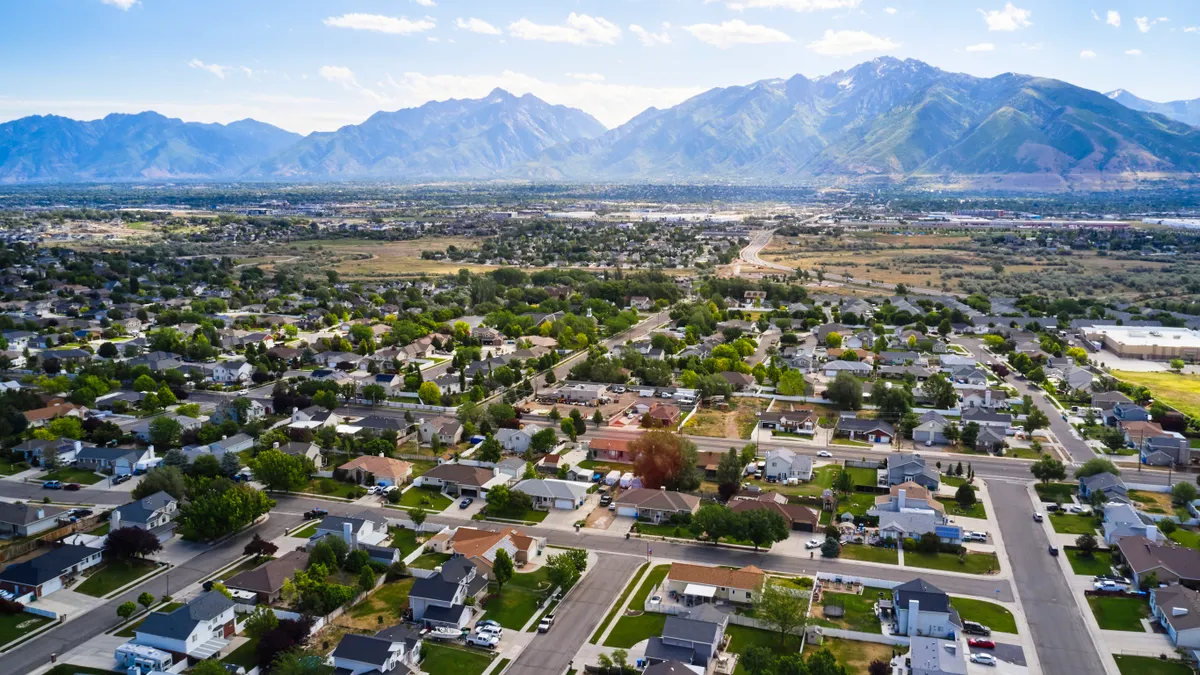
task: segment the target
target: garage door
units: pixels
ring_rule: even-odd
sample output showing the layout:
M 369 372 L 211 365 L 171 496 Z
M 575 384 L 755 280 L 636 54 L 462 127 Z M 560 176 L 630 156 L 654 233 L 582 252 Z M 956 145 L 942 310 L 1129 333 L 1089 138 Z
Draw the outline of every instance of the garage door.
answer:
M 478 497 L 478 491 L 476 488 L 460 487 L 460 496 Z
M 636 507 L 618 507 L 617 511 L 617 515 L 620 516 L 636 517 L 638 512 Z
M 61 579 L 62 578 L 55 578 L 42 584 L 42 590 L 41 592 L 42 596 L 49 595 L 49 594 L 61 589 L 63 585 Z
M 555 508 L 562 509 L 571 509 L 575 506 L 573 500 L 567 499 L 556 499 L 554 503 Z

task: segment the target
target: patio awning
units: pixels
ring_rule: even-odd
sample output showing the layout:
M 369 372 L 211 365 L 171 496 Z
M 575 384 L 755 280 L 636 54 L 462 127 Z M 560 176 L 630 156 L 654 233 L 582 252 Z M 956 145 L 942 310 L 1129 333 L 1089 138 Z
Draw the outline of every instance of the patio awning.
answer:
M 688 583 L 684 590 L 684 594 L 689 596 L 709 598 L 714 597 L 717 590 L 715 586 L 692 583 Z

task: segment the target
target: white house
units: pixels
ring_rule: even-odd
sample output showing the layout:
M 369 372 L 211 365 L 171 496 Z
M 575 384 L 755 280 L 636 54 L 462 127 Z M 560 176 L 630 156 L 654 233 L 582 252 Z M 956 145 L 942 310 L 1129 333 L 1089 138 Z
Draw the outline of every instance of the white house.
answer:
M 430 577 L 417 579 L 410 590 L 409 603 L 413 620 L 428 626 L 462 628 L 470 622 L 473 612 L 468 599 L 478 600 L 487 591 L 488 581 L 485 575 L 480 573 L 476 565 L 464 556 L 455 556 L 442 565 L 440 573 Z
M 162 540 L 164 535 L 168 538 L 173 534 L 174 528 L 170 527 L 178 511 L 178 501 L 166 492 L 160 491 L 150 495 L 118 507 L 110 514 L 110 529 L 114 530 L 126 527 L 135 527 L 156 533 Z
M 388 535 L 387 522 L 385 518 L 366 512 L 361 512 L 357 517 L 327 515 L 318 525 L 310 541 L 315 542 L 325 536 L 334 536 L 343 539 L 352 551 L 360 545 L 378 546 Z
M 248 362 L 240 360 L 230 360 L 228 361 L 221 361 L 214 364 L 206 364 L 203 368 L 209 380 L 218 383 L 235 383 L 248 381 L 255 370 Z
M 397 625 L 379 632 L 375 636 L 351 634 L 345 634 L 331 655 L 335 671 L 340 675 L 359 675 L 391 673 L 402 674 L 418 670 L 422 640 L 417 633 L 402 625 Z
M 575 509 L 582 505 L 589 488 L 589 484 L 555 479 L 528 479 L 518 483 L 511 489 L 530 495 L 533 502 L 533 508 L 539 510 L 547 510 L 551 508 L 564 509 Z
M 765 462 L 764 477 L 773 478 L 781 483 L 792 479 L 806 482 L 812 479 L 813 461 L 810 456 L 796 453 L 790 450 L 781 448 L 768 451 Z
M 1111 546 L 1116 545 L 1119 540 L 1128 536 L 1141 536 L 1153 542 L 1160 542 L 1163 538 L 1154 522 L 1143 518 L 1134 507 L 1128 504 L 1116 502 L 1105 504 L 1104 511 L 1103 533 L 1105 542 Z
M 495 432 L 494 437 L 506 452 L 517 454 L 524 454 L 531 444 L 532 436 L 541 431 L 541 427 L 531 424 L 526 424 L 524 428 L 518 429 L 501 428 Z
M 135 630 L 135 643 L 169 652 L 175 655 L 184 655 L 200 660 L 211 657 L 227 645 L 235 632 L 234 602 L 219 591 L 213 590 L 201 595 L 184 606 L 169 612 L 152 612 Z
M 894 632 L 899 635 L 947 638 L 958 633 L 961 627 L 954 624 L 951 617 L 957 615 L 952 609 L 948 595 L 933 585 L 921 579 L 917 578 L 893 588 L 892 598 L 896 621 Z

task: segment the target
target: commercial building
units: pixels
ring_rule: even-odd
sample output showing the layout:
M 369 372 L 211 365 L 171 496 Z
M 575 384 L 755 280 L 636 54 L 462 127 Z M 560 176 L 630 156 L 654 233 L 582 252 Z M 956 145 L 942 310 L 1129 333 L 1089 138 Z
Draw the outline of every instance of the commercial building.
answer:
M 1159 327 L 1111 326 L 1089 326 L 1081 329 L 1084 337 L 1089 340 L 1121 357 L 1146 360 L 1164 361 L 1179 359 L 1191 362 L 1200 360 L 1200 332 L 1186 328 Z

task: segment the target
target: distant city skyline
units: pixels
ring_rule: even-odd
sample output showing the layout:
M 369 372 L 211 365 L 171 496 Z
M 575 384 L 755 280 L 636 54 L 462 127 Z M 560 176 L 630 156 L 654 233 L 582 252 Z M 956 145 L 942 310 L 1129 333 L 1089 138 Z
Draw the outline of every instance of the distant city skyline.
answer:
M 611 129 L 651 106 L 667 107 L 708 89 L 794 75 L 822 76 L 883 55 L 918 59 L 943 69 L 987 77 L 1010 71 L 1060 79 L 1101 92 L 1119 88 L 1154 101 L 1200 98 L 1200 80 L 1192 71 L 1200 56 L 1200 3 L 1147 0 L 1098 4 L 1069 0 L 605 0 L 499 2 L 478 0 L 255 0 L 42 0 L 5 5 L 0 24 L 0 122 L 40 113 L 92 120 L 110 113 L 152 110 L 190 121 L 228 122 L 249 117 L 304 134 L 359 123 L 375 112 L 417 106 L 431 100 L 482 97 L 496 87 L 585 110 Z

